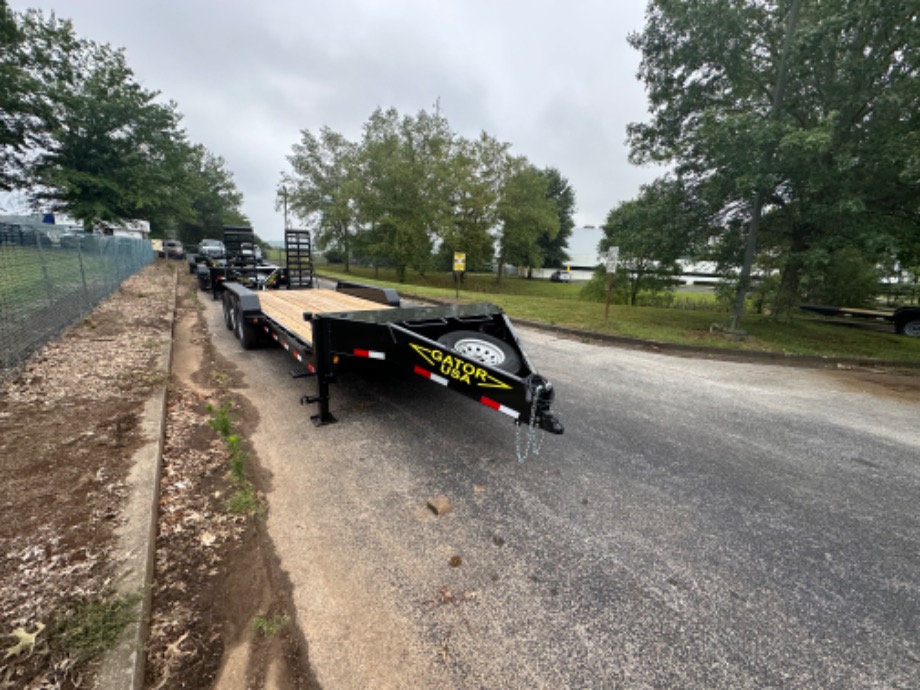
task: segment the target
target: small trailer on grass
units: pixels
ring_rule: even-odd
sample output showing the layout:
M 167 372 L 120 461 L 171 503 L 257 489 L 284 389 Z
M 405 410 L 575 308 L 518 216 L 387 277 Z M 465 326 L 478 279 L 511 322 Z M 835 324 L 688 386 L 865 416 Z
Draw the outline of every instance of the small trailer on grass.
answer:
M 892 310 L 886 310 L 854 308 L 807 304 L 798 306 L 801 310 L 819 314 L 823 316 L 864 319 L 883 321 L 893 324 L 896 333 L 913 337 L 920 337 L 920 306 L 905 306 Z
M 511 418 L 518 425 L 530 428 L 523 452 L 519 440 L 518 455 L 521 461 L 529 450 L 537 450 L 536 429 L 562 435 L 563 425 L 549 409 L 554 399 L 553 384 L 538 374 L 520 344 L 509 318 L 494 304 L 403 307 L 393 289 L 340 281 L 334 289 L 322 289 L 314 286 L 303 289 L 254 290 L 239 283 L 225 282 L 221 294 L 224 322 L 246 350 L 268 342 L 278 343 L 304 367 L 297 377 L 316 377 L 318 394 L 302 396 L 301 404 L 317 404 L 317 412 L 310 417 L 318 426 L 336 421 L 330 409 L 330 386 L 341 372 L 358 362 L 375 362 L 399 374 L 421 377 L 455 391 Z

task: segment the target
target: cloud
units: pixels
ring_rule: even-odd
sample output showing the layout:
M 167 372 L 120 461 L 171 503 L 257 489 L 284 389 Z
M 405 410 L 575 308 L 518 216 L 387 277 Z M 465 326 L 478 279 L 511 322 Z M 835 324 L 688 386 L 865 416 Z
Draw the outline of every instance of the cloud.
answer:
M 325 124 L 355 140 L 375 107 L 394 107 L 406 115 L 439 105 L 455 131 L 471 138 L 486 130 L 541 167 L 556 166 L 576 190 L 580 222 L 600 224 L 610 207 L 637 194 L 639 185 L 654 178 L 656 171 L 633 168 L 626 160 L 626 124 L 645 118 L 645 96 L 635 77 L 639 56 L 626 45 L 627 32 L 641 29 L 644 1 L 559 3 L 553 0 L 387 0 L 340 0 L 336 2 L 268 0 L 253 3 L 240 0 L 12 0 L 12 9 L 54 8 L 58 16 L 72 19 L 79 35 L 126 48 L 127 59 L 141 82 L 177 103 L 190 137 L 225 159 L 244 195 L 244 210 L 262 237 L 279 240 L 284 222 L 274 207 L 274 192 L 289 153 L 304 128 L 315 131 Z

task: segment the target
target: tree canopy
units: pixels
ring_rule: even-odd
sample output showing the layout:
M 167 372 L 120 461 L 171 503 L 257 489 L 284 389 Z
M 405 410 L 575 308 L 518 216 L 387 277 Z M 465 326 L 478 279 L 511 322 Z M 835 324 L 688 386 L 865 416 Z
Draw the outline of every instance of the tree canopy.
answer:
M 920 14 L 915 3 L 902 0 L 869 0 L 865 2 L 781 0 L 650 0 L 643 32 L 630 36 L 630 43 L 642 53 L 639 76 L 646 86 L 651 108 L 651 121 L 629 126 L 632 161 L 670 163 L 687 190 L 708 204 L 712 243 L 741 248 L 733 233 L 747 232 L 756 196 L 763 201 L 764 231 L 760 249 L 780 254 L 781 282 L 773 307 L 781 312 L 797 302 L 807 270 L 821 265 L 812 256 L 851 247 L 878 261 L 915 261 L 920 235 Z M 742 260 L 738 252 L 724 254 L 728 265 L 738 266 Z
M 282 176 L 278 203 L 287 202 L 297 218 L 316 232 L 319 246 L 344 253 L 346 264 L 355 257 L 372 264 L 393 266 L 402 280 L 410 269 L 424 274 L 436 260 L 448 264 L 454 252 L 465 252 L 470 270 L 490 268 L 497 255 L 499 271 L 505 262 L 534 267 L 562 261 L 573 224 L 574 193 L 566 180 L 555 169 L 537 170 L 522 157 L 512 156 L 508 145 L 483 132 L 473 140 L 455 134 L 439 110 L 433 113 L 423 110 L 410 117 L 392 109 L 377 109 L 365 123 L 361 140 L 353 142 L 326 126 L 315 132 L 304 130 L 288 158 L 291 170 Z
M 244 219 L 239 208 L 243 200 L 222 160 L 188 141 L 177 107 L 139 84 L 125 58 L 124 51 L 80 37 L 70 22 L 32 10 L 16 15 L 0 0 L 0 36 L 3 40 L 0 73 L 0 189 L 26 191 L 35 209 L 61 211 L 81 221 L 87 230 L 131 219 L 148 219 L 155 232 L 184 229 L 193 235 L 195 227 L 217 227 L 216 216 L 228 221 Z

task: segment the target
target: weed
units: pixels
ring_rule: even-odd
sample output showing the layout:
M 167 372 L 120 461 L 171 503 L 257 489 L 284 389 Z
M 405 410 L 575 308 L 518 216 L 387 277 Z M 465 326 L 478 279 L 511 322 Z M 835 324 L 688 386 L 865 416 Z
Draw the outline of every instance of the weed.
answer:
M 290 621 L 289 617 L 285 614 L 278 614 L 270 617 L 259 615 L 254 618 L 252 624 L 255 630 L 262 635 L 266 637 L 275 637 L 283 628 L 287 626 Z
M 225 509 L 230 513 L 234 515 L 256 516 L 260 515 L 265 511 L 252 484 L 244 480 L 237 484 L 237 489 L 225 503 Z
M 211 417 L 209 422 L 211 426 L 222 438 L 226 439 L 231 435 L 232 429 L 232 420 L 230 414 L 233 406 L 229 403 L 223 404 L 219 409 L 208 403 L 206 408 Z
M 60 646 L 64 652 L 79 664 L 95 658 L 115 646 L 122 632 L 127 625 L 136 621 L 136 606 L 142 598 L 140 593 L 119 596 L 108 600 L 87 601 L 79 604 L 55 627 L 55 646 Z
M 245 464 L 247 457 L 247 453 L 239 436 L 232 435 L 227 438 L 227 443 L 231 454 L 230 461 L 231 476 L 237 483 L 245 481 Z
M 230 386 L 231 380 L 229 376 L 221 372 L 214 372 L 211 377 L 214 384 L 219 388 L 226 388 Z

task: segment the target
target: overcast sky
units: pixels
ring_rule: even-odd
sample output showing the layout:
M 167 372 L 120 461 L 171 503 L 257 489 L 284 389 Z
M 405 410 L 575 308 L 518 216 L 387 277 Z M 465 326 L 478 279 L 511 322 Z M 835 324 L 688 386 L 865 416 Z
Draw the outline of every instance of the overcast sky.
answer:
M 325 124 L 357 141 L 363 124 L 376 107 L 394 107 L 404 115 L 432 108 L 437 101 L 455 132 L 472 138 L 484 129 L 539 167 L 555 166 L 576 190 L 576 224 L 601 224 L 610 208 L 631 197 L 658 173 L 653 169 L 632 167 L 627 161 L 626 125 L 646 118 L 646 97 L 636 77 L 639 55 L 626 44 L 627 33 L 642 29 L 645 0 L 327 0 L 10 0 L 13 10 L 36 8 L 73 20 L 77 35 L 126 49 L 128 62 L 143 85 L 177 102 L 190 138 L 224 158 L 244 196 L 244 210 L 263 239 L 280 240 L 284 216 L 274 208 L 275 191 L 292 146 L 304 129 L 315 131 Z

